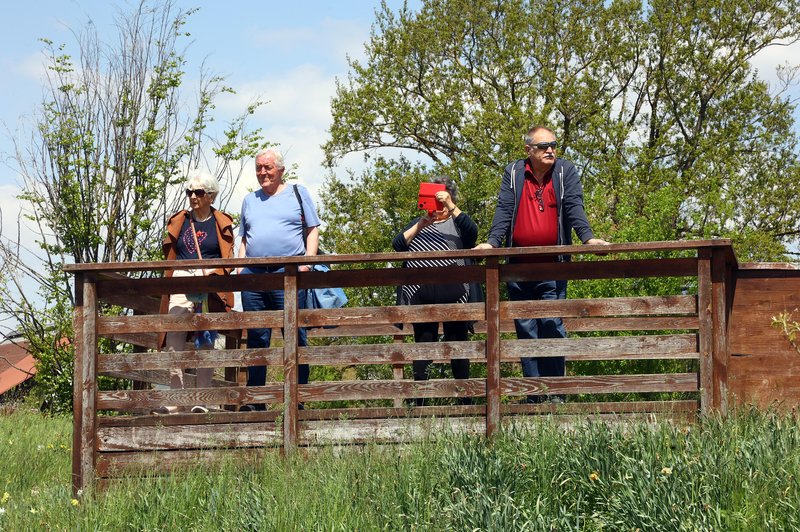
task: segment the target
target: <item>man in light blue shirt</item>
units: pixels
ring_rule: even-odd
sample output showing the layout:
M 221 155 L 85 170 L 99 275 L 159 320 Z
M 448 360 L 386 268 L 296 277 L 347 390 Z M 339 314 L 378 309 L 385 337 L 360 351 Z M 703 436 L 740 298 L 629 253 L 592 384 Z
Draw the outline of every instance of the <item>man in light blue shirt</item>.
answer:
M 287 185 L 283 179 L 285 168 L 283 156 L 279 151 L 270 148 L 260 151 L 256 157 L 256 175 L 261 188 L 245 196 L 242 206 L 239 232 L 242 239 L 238 257 L 249 257 L 316 255 L 318 250 L 320 222 L 313 202 L 307 189 L 300 185 Z M 244 311 L 284 310 L 284 290 L 242 291 L 242 306 Z M 269 347 L 272 332 L 269 328 L 248 329 L 247 348 Z M 250 366 L 248 370 L 248 386 L 263 386 L 266 381 L 266 366 Z M 244 267 L 239 274 L 283 272 L 282 265 L 269 268 Z M 309 365 L 299 365 L 298 370 L 298 382 L 305 385 L 308 381 Z M 307 346 L 307 336 L 304 327 L 298 330 L 298 346 Z M 298 291 L 298 308 L 306 308 L 306 292 Z M 261 410 L 265 408 L 264 404 L 248 405 L 242 409 Z M 309 271 L 308 266 L 299 266 L 300 271 Z M 303 214 L 305 218 L 305 236 L 304 231 Z

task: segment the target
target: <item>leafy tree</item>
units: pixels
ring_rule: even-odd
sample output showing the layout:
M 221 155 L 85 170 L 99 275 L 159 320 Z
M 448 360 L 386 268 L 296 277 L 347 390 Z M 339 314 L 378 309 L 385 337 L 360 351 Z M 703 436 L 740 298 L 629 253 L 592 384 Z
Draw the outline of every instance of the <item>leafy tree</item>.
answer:
M 23 186 L 21 198 L 27 205 L 27 217 L 36 229 L 36 245 L 7 236 L 0 245 L 3 258 L 1 312 L 14 318 L 39 362 L 38 389 L 49 410 L 70 410 L 73 350 L 71 312 L 74 301 L 71 278 L 61 271 L 62 264 L 71 263 L 145 260 L 160 258 L 160 244 L 167 217 L 184 204 L 182 196 L 174 194 L 174 185 L 182 181 L 188 169 L 215 164 L 221 190 L 220 206 L 224 207 L 240 175 L 241 162 L 250 157 L 258 147 L 257 132 L 248 132 L 246 119 L 262 103 L 255 101 L 223 129 L 221 142 L 215 142 L 207 131 L 213 119 L 215 98 L 230 91 L 223 79 L 201 69 L 194 108 L 188 104 L 189 95 L 184 88 L 186 61 L 182 42 L 190 35 L 184 27 L 193 11 L 176 10 L 173 2 L 151 2 L 143 0 L 130 12 L 117 15 L 117 42 L 103 43 L 90 22 L 76 37 L 77 53 L 73 57 L 67 47 L 43 38 L 47 59 L 45 94 L 30 138 L 18 143 L 16 158 Z M 29 286 L 36 285 L 45 308 L 29 296 Z M 120 309 L 102 309 L 112 314 Z M 38 259 L 30 261 L 30 250 Z
M 417 13 L 405 7 L 395 13 L 384 4 L 377 14 L 364 61 L 351 60 L 348 80 L 340 80 L 332 104 L 333 121 L 325 150 L 331 166 L 348 153 L 363 152 L 368 160 L 378 154 L 379 160 L 362 174 L 347 181 L 331 177 L 323 194 L 323 216 L 328 225 L 328 243 L 337 249 L 386 250 L 385 230 L 399 231 L 398 213 L 411 217 L 400 205 L 413 207 L 410 183 L 434 172 L 454 176 L 462 191 L 462 208 L 473 216 L 484 234 L 488 229 L 503 167 L 511 160 L 522 157 L 521 136 L 531 124 L 548 124 L 558 132 L 561 154 L 577 163 L 583 176 L 588 212 L 597 233 L 616 242 L 719 237 L 733 238 L 738 256 L 746 260 L 780 259 L 800 235 L 800 196 L 795 192 L 800 170 L 792 113 L 796 102 L 789 98 L 787 89 L 796 79 L 797 67 L 782 69 L 780 85 L 772 87 L 759 78 L 750 61 L 766 48 L 794 43 L 800 38 L 800 0 L 733 2 L 701 0 L 692 3 L 584 0 L 541 2 L 502 0 L 426 0 Z M 364 214 L 367 198 L 384 197 L 401 185 L 408 194 L 394 197 L 395 206 Z M 356 216 L 361 233 L 330 231 L 349 216 Z M 408 163 L 383 160 L 398 149 L 421 162 L 410 168 Z

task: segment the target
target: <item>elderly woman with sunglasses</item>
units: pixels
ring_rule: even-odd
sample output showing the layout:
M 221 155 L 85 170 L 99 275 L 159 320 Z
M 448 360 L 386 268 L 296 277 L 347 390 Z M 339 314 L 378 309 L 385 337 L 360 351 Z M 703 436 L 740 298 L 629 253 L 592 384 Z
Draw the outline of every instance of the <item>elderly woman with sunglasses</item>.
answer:
M 232 216 L 211 207 L 219 191 L 218 181 L 207 174 L 192 175 L 186 182 L 185 192 L 191 209 L 179 211 L 170 218 L 167 224 L 167 234 L 163 243 L 163 252 L 166 260 L 179 260 L 229 258 L 233 256 L 234 234 Z M 205 311 L 218 312 L 229 311 L 234 304 L 233 293 L 187 294 L 180 293 L 162 297 L 161 314 L 182 315 Z M 198 349 L 213 349 L 215 332 L 204 331 L 196 333 L 176 332 L 162 333 L 160 345 L 170 351 L 185 351 L 187 340 L 194 340 L 194 347 Z M 168 277 L 179 277 L 229 274 L 227 269 L 183 269 L 179 267 L 164 274 Z M 195 385 L 200 388 L 210 387 L 214 368 L 196 368 Z M 184 369 L 171 369 L 170 374 L 170 389 L 186 389 Z M 166 406 L 153 412 L 160 414 L 175 413 L 179 408 Z M 209 412 L 206 406 L 195 406 L 190 410 L 194 413 Z

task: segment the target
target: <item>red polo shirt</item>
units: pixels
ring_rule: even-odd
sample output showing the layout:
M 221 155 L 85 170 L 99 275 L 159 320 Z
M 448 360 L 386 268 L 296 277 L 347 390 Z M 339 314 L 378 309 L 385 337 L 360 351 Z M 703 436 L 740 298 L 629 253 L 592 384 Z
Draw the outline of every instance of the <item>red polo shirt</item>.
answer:
M 558 240 L 558 215 L 555 191 L 552 182 L 552 170 L 545 175 L 543 184 L 539 185 L 534 177 L 530 164 L 530 160 L 526 160 L 525 167 L 525 178 L 515 224 L 512 236 L 515 247 L 556 245 Z

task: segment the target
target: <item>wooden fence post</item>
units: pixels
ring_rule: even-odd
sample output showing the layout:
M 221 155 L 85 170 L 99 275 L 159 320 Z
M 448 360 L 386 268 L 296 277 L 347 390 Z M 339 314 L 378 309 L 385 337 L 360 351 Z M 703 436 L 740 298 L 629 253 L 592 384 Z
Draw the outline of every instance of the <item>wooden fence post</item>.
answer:
M 392 364 L 393 378 L 395 380 L 403 380 L 403 376 L 404 364 Z M 403 408 L 403 398 L 398 398 L 393 399 L 393 406 L 396 408 Z M 404 335 L 393 335 L 393 343 L 398 344 L 404 343 Z
M 284 326 L 283 331 L 284 351 L 284 450 L 288 455 L 296 449 L 298 440 L 298 406 L 299 402 L 298 381 L 298 290 L 297 265 L 286 265 L 284 276 Z
M 700 406 L 701 414 L 706 415 L 710 413 L 713 408 L 713 361 L 712 356 L 714 344 L 714 326 L 712 314 L 713 304 L 712 298 L 711 259 L 711 249 L 702 247 L 698 252 L 698 296 L 697 307 L 699 322 L 699 354 Z
M 500 427 L 500 325 L 499 302 L 500 297 L 499 286 L 499 258 L 491 257 L 486 260 L 486 293 L 485 316 L 487 330 L 485 352 L 487 363 L 486 394 L 486 437 L 495 436 Z
M 78 497 L 90 486 L 94 479 L 95 472 L 96 450 L 95 445 L 96 437 L 97 345 L 96 318 L 97 314 L 97 296 L 95 283 L 86 279 L 85 275 L 78 273 L 75 280 L 76 303 L 74 314 L 75 353 L 73 383 L 73 469 L 73 496 Z
M 729 272 L 726 259 L 726 250 L 721 248 L 713 248 L 711 262 L 712 322 L 714 334 L 712 345 L 713 404 L 715 410 L 723 415 L 727 415 L 728 407 L 728 385 L 727 387 L 729 351 L 727 331 L 728 323 L 728 278 Z

